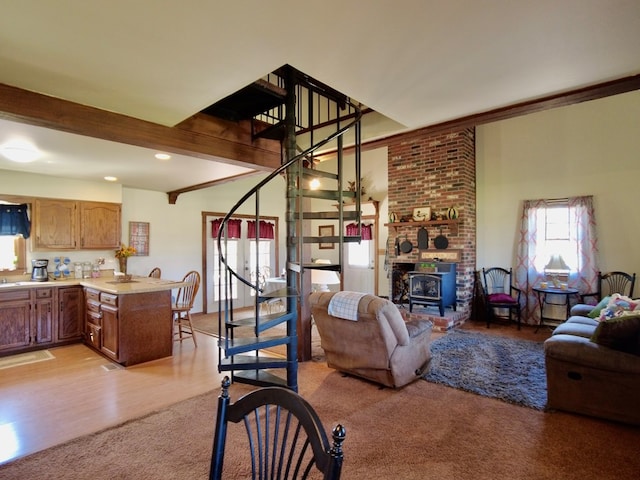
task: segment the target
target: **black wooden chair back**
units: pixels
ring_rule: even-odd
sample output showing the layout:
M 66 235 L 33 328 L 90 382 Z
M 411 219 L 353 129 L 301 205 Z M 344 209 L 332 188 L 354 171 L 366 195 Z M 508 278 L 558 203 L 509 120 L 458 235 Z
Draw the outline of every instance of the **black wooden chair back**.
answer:
M 512 268 L 507 269 L 500 267 L 493 267 L 488 269 L 483 268 L 485 303 L 487 310 L 487 328 L 489 328 L 491 321 L 495 316 L 495 309 L 507 309 L 509 314 L 508 319 L 512 321 L 512 313 L 515 313 L 517 322 L 518 330 L 521 326 L 521 308 L 520 304 L 522 291 L 513 285 Z
M 342 444 L 345 437 L 345 428 L 339 424 L 332 431 L 333 445 L 330 447 L 326 434 L 319 418 L 310 404 L 294 391 L 280 387 L 267 387 L 256 390 L 242 397 L 234 403 L 230 403 L 229 391 L 230 381 L 228 376 L 222 380 L 222 392 L 218 399 L 218 407 L 209 479 L 218 480 L 222 479 L 229 423 L 244 423 L 244 428 L 233 428 L 233 433 L 244 429 L 252 476 L 246 478 L 261 479 L 306 479 L 320 471 L 324 480 L 339 480 L 343 459 Z M 235 470 L 235 464 L 226 466 Z M 248 464 L 242 467 L 248 470 Z
M 619 271 L 614 271 L 603 274 L 599 271 L 599 285 L 598 300 L 601 300 L 604 296 L 616 293 L 632 298 L 635 284 L 636 273 L 630 274 Z

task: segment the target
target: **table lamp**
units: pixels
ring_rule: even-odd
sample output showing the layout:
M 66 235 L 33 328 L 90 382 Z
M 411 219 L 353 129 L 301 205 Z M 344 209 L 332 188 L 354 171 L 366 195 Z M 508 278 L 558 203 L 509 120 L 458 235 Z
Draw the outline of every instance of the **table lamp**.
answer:
M 553 254 L 550 259 L 549 263 L 544 267 L 545 274 L 550 277 L 553 284 L 555 288 L 560 288 L 560 283 L 558 280 L 558 276 L 562 274 L 569 274 L 570 268 L 564 261 L 561 255 L 557 254 Z
M 335 271 L 323 270 L 318 270 L 314 269 L 310 272 L 312 273 L 311 280 L 312 284 L 316 285 L 315 291 L 327 292 L 330 291 L 328 285 L 340 284 L 340 279 L 338 275 Z M 313 263 L 320 264 L 324 264 L 329 265 L 332 263 L 328 260 L 324 259 L 318 259 Z

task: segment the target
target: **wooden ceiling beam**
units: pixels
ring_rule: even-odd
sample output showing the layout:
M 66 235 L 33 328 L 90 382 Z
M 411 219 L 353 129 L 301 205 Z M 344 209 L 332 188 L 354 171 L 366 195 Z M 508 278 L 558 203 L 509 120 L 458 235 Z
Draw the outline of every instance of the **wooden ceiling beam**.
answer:
M 252 142 L 250 122 L 231 122 L 204 115 L 197 114 L 175 126 L 170 127 L 32 92 L 0 83 L 0 118 L 8 120 L 96 138 L 199 158 L 264 171 L 271 171 L 279 167 L 281 159 L 279 142 L 266 139 L 262 139 Z

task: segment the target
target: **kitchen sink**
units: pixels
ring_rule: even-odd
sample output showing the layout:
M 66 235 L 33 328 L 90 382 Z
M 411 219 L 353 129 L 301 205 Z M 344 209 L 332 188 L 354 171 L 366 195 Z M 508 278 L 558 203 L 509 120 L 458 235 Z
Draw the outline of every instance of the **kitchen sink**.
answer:
M 0 281 L 0 288 L 4 288 L 20 286 L 25 286 L 42 285 L 48 283 L 48 282 L 23 281 L 13 282 L 4 282 Z

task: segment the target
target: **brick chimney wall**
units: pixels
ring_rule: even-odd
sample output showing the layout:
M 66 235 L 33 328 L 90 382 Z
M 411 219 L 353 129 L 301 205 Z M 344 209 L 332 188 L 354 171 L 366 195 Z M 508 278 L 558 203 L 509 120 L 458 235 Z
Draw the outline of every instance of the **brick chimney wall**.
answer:
M 458 225 L 427 225 L 429 241 L 428 253 L 437 255 L 433 239 L 442 232 L 449 240 L 447 251 L 460 250 L 461 258 L 457 265 L 457 312 L 462 313 L 459 324 L 470 318 L 476 257 L 475 248 L 476 243 L 475 133 L 474 127 L 461 130 L 421 136 L 410 134 L 392 139 L 388 146 L 388 212 L 408 219 L 412 218 L 413 208 L 430 206 L 432 214 L 445 215 L 448 207 L 457 207 L 459 214 Z M 403 241 L 405 234 L 414 246 L 412 253 L 396 255 L 391 247 L 390 263 L 417 263 L 421 260 L 417 245 L 418 226 L 408 224 L 395 228 L 389 226 L 389 245 L 393 246 L 397 235 Z

